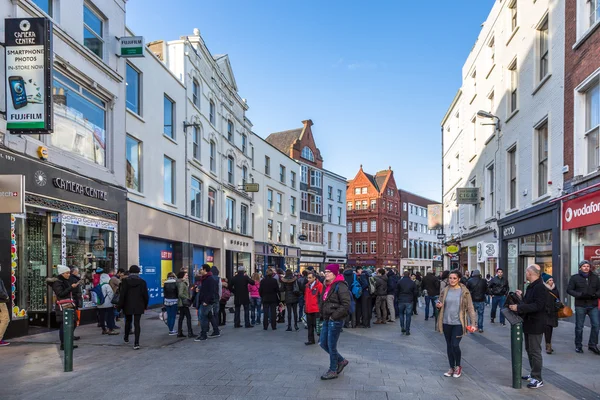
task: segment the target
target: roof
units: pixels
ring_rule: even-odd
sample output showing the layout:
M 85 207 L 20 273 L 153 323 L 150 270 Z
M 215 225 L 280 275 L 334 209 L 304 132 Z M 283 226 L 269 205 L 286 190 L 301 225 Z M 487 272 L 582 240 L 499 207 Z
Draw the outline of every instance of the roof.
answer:
M 377 191 L 381 190 L 379 188 L 378 182 L 377 184 L 375 177 L 374 176 L 363 171 L 363 172 L 365 175 L 376 189 Z
M 265 140 L 270 144 L 275 147 L 282 152 L 286 154 L 290 154 L 290 149 L 296 140 L 298 140 L 302 134 L 303 128 L 296 129 L 285 131 L 273 133 L 268 136 Z
M 375 178 L 376 183 L 377 183 L 376 187 L 377 187 L 379 191 L 384 185 L 390 171 L 391 170 L 384 170 L 376 173 Z

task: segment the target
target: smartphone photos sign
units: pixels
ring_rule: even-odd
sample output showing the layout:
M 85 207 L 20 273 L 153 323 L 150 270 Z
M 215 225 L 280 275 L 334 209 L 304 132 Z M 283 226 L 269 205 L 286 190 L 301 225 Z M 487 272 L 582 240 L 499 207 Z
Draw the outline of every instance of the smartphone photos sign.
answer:
M 5 69 L 6 85 L 7 129 L 13 134 L 36 134 L 52 132 L 52 99 L 51 86 L 52 54 L 51 41 L 52 31 L 51 22 L 44 18 L 9 18 L 5 20 L 6 36 L 6 58 Z

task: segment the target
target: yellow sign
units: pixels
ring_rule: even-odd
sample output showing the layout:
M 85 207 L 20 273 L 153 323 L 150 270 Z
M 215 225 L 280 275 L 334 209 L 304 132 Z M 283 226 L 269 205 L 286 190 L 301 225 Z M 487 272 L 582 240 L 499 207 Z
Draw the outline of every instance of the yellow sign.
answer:
M 447 247 L 447 252 L 451 254 L 454 254 L 459 252 L 459 247 L 455 245 L 452 245 Z
M 48 158 L 48 149 L 44 146 L 39 146 L 37 151 L 38 155 L 38 157 L 42 160 L 47 160 Z

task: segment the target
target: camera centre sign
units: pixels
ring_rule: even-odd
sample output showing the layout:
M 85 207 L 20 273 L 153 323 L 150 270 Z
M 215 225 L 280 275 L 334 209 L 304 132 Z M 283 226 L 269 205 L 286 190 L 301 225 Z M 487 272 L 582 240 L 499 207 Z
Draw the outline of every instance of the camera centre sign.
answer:
M 12 134 L 43 134 L 52 132 L 52 104 L 51 81 L 53 59 L 52 48 L 52 24 L 47 18 L 6 18 L 5 23 L 5 96 L 7 128 Z

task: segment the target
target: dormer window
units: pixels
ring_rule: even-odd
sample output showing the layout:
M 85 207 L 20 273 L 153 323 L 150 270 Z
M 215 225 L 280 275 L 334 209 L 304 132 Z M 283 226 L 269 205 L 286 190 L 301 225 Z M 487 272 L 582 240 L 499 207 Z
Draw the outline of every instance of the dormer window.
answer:
M 302 151 L 301 156 L 303 158 L 310 161 L 314 162 L 314 154 L 310 148 L 305 146 Z

